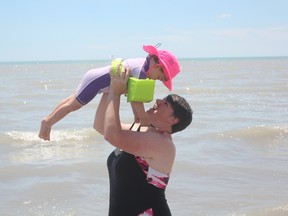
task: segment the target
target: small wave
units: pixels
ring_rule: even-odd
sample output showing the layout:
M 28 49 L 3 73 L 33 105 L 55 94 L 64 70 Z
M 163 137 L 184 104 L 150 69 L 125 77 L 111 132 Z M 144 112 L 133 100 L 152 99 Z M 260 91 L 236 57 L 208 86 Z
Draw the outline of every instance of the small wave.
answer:
M 95 140 L 100 135 L 95 131 L 96 130 L 84 128 L 86 129 L 82 129 L 78 130 L 76 129 L 60 130 L 56 130 L 52 131 L 50 136 L 51 140 L 51 142 L 58 143 L 67 143 L 83 141 Z M 38 131 L 30 132 L 32 131 L 8 131 L 10 132 L 5 132 L 0 135 L 0 139 L 1 143 L 5 143 L 24 144 L 37 144 L 40 142 L 45 142 L 38 137 Z
M 258 143 L 262 145 L 264 144 L 275 145 L 284 144 L 288 144 L 288 125 L 269 126 L 263 125 L 259 125 L 261 126 L 250 127 L 242 129 L 230 131 L 223 132 L 218 134 L 218 139 L 232 139 L 238 141 L 247 141 L 249 142 Z
M 288 204 L 286 205 L 275 207 L 269 208 L 261 210 L 258 211 L 250 214 L 244 215 L 247 216 L 287 216 L 288 214 Z
M 6 148 L 2 148 L 1 152 L 7 155 L 8 160 L 18 163 L 47 163 L 49 161 L 63 161 L 86 158 L 90 158 L 96 156 L 100 156 L 96 148 L 104 148 L 98 146 L 107 146 L 105 145 L 93 145 L 96 143 L 103 143 L 103 138 L 97 132 L 92 129 L 83 129 L 79 130 L 73 129 L 71 130 L 58 130 L 52 131 L 51 136 L 51 141 L 49 142 L 41 140 L 38 136 L 38 132 L 13 131 L 2 133 L 0 136 L 0 142 Z

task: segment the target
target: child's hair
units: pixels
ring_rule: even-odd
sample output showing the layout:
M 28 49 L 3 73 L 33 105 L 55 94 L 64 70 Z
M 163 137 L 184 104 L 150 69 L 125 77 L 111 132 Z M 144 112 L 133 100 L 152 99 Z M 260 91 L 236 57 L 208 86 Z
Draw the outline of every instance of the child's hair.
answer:
M 152 59 L 157 63 L 159 63 L 159 60 L 157 56 L 155 55 L 149 55 L 150 59 Z

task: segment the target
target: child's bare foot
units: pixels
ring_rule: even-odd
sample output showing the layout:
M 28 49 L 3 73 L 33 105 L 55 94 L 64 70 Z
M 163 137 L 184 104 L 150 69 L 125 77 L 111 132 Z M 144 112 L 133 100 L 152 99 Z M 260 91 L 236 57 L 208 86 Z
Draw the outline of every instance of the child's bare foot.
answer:
M 44 118 L 41 122 L 41 127 L 38 135 L 41 139 L 50 141 L 50 137 L 51 127 L 48 122 L 47 118 Z

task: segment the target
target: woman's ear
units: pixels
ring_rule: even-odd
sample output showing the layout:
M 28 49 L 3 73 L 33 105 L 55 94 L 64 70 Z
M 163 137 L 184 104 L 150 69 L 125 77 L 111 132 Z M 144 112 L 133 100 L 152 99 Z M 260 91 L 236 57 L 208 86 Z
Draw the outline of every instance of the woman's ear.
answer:
M 179 119 L 173 116 L 171 116 L 170 120 L 169 120 L 172 125 L 177 124 L 179 121 Z

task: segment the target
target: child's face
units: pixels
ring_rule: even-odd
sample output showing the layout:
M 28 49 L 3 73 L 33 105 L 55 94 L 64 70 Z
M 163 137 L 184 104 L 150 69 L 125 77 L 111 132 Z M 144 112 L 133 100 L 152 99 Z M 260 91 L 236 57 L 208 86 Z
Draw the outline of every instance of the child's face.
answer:
M 154 65 L 146 76 L 147 76 L 147 78 L 155 80 L 165 81 L 167 80 L 163 70 L 160 64 L 155 64 L 157 65 Z

